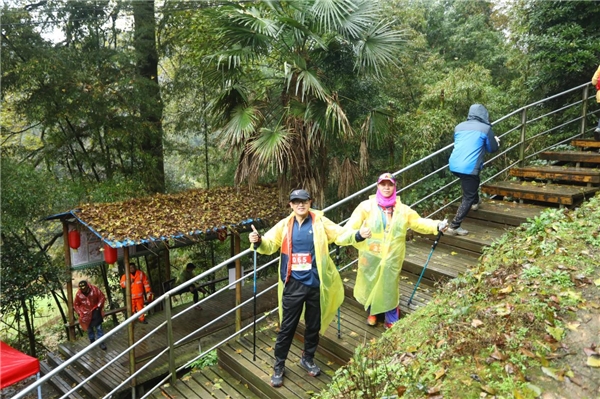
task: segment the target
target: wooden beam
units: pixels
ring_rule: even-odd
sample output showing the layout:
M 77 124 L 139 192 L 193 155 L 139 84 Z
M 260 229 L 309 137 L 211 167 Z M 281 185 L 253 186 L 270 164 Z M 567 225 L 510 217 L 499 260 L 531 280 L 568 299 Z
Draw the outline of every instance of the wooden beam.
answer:
M 62 220 L 63 228 L 63 244 L 65 260 L 65 264 L 68 275 L 66 291 L 67 291 L 68 317 L 68 341 L 75 341 L 74 315 L 73 300 L 73 290 L 71 264 L 71 260 L 70 249 L 68 241 L 68 222 L 64 219 Z

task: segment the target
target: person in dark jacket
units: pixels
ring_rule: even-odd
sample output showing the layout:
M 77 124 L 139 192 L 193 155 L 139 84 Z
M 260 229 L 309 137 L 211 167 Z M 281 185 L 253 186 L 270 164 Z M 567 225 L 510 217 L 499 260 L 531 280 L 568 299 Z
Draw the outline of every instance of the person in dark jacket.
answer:
M 462 201 L 455 216 L 445 234 L 462 236 L 467 235 L 468 231 L 460 227 L 462 222 L 467 215 L 470 209 L 477 211 L 481 203 L 479 194 L 480 176 L 486 152 L 492 153 L 497 151 L 501 140 L 494 135 L 489 118 L 488 110 L 482 104 L 472 104 L 469 110 L 467 120 L 457 125 L 454 132 L 454 148 L 449 160 L 449 170 L 460 179 L 462 191 Z

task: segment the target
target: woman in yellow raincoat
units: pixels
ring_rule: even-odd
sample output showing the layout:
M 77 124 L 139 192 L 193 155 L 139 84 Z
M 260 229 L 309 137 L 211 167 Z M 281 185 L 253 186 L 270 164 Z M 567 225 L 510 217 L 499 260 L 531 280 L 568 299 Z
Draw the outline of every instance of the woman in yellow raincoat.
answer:
M 304 310 L 305 324 L 304 349 L 299 365 L 312 376 L 319 376 L 320 368 L 313 362 L 319 339 L 319 332 L 323 334 L 333 319 L 344 298 L 343 283 L 334 263 L 329 255 L 329 244 L 333 242 L 339 245 L 352 245 L 360 233 L 351 231 L 336 224 L 324 217 L 322 212 L 310 208 L 311 202 L 310 194 L 304 190 L 294 190 L 290 195 L 291 214 L 279 222 L 261 237 L 255 229 L 249 236 L 249 240 L 259 253 L 270 254 L 280 250 L 278 297 L 279 301 L 280 328 L 274 350 L 275 362 L 271 385 L 279 388 L 283 383 L 285 364 L 298 322 Z
M 594 74 L 591 80 L 591 82 L 596 88 L 596 100 L 600 105 L 600 65 Z M 594 131 L 594 137 L 596 141 L 600 141 L 600 118 L 599 118 L 597 127 Z
M 367 324 L 374 326 L 377 322 L 377 315 L 385 312 L 385 327 L 388 328 L 399 319 L 399 279 L 405 255 L 406 232 L 409 228 L 423 234 L 436 234 L 439 230 L 444 231 L 447 227 L 447 221 L 432 220 L 420 217 L 417 212 L 402 203 L 396 195 L 396 183 L 394 177 L 389 173 L 384 173 L 378 179 L 377 194 L 360 203 L 345 226 L 350 229 L 369 227 L 370 232 L 366 233 L 367 239 L 353 244 L 359 251 L 357 276 L 354 291 L 355 298 L 369 313 Z

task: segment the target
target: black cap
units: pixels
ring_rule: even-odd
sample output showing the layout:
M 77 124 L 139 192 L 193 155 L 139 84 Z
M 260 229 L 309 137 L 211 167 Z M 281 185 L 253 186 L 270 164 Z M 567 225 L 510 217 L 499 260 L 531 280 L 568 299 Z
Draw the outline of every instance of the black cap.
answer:
M 293 190 L 290 194 L 290 201 L 298 199 L 301 200 L 307 200 L 311 199 L 310 195 L 307 191 L 302 189 L 297 189 L 299 190 Z
M 186 268 L 191 269 L 189 268 L 193 269 L 196 268 L 195 264 L 191 263 L 188 263 L 186 266 Z

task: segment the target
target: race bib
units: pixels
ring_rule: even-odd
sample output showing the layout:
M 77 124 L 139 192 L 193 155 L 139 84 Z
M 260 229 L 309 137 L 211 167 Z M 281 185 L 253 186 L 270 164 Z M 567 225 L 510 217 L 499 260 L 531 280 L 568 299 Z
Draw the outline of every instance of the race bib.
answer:
M 312 257 L 310 253 L 293 253 L 292 256 L 292 271 L 309 271 L 312 266 Z

